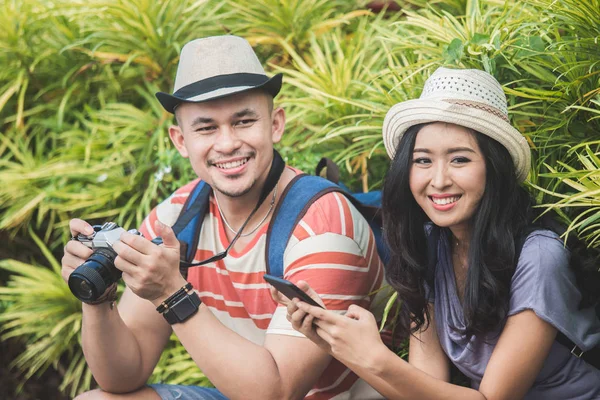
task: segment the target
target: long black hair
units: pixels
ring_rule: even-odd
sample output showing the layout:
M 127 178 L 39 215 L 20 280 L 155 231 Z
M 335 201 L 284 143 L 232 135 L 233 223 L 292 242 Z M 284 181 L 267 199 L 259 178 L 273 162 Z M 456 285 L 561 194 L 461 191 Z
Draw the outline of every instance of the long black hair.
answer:
M 548 229 L 560 234 L 565 231 L 555 220 L 547 215 L 540 218 L 541 210 L 533 207 L 535 203 L 529 193 L 518 181 L 511 156 L 503 145 L 483 134 L 475 132 L 475 137 L 486 162 L 486 180 L 484 192 L 471 220 L 472 231 L 469 245 L 468 262 L 469 266 L 466 279 L 463 306 L 467 336 L 489 332 L 501 326 L 505 321 L 508 311 L 510 292 L 510 283 L 516 267 L 519 249 L 528 234 L 538 229 Z M 409 128 L 399 142 L 396 153 L 385 180 L 382 201 L 385 238 L 390 249 L 390 260 L 386 265 L 386 278 L 398 294 L 413 325 L 411 332 L 415 332 L 427 326 L 430 319 L 425 287 L 434 288 L 433 275 L 428 258 L 425 224 L 430 221 L 413 197 L 409 185 L 409 178 L 413 160 L 413 152 L 417 135 L 425 123 Z M 572 252 L 570 265 L 574 270 L 583 296 L 581 306 L 588 306 L 597 302 L 600 295 L 600 275 L 596 273 L 594 279 L 588 279 L 596 272 L 594 268 L 598 260 L 598 252 L 588 248 L 572 236 L 568 244 Z M 449 230 L 432 226 L 442 234 L 449 235 Z

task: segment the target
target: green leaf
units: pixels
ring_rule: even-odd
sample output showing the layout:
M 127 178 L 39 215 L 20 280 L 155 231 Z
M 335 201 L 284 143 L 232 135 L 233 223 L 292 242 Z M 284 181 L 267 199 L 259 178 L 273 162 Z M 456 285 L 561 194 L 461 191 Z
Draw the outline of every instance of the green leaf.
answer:
M 445 62 L 453 64 L 459 63 L 463 56 L 464 44 L 460 39 L 456 38 L 455 37 L 445 49 L 443 54 Z
M 487 34 L 475 33 L 471 39 L 470 38 L 470 43 L 472 43 L 478 45 L 484 44 L 489 42 L 490 36 L 491 35 Z

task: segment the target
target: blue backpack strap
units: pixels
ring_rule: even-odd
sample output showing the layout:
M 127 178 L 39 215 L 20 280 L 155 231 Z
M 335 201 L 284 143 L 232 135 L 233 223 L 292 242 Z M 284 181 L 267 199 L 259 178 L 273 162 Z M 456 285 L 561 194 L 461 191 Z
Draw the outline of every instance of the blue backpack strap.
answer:
M 200 179 L 188 197 L 176 222 L 172 228 L 177 238 L 181 244 L 181 254 L 180 271 L 183 277 L 187 277 L 188 264 L 192 261 L 198 244 L 200 232 L 203 220 L 209 206 L 209 198 L 212 190 L 210 186 Z
M 283 277 L 283 258 L 285 249 L 295 227 L 315 200 L 327 193 L 335 191 L 343 192 L 341 188 L 335 184 L 323 178 L 309 175 L 298 175 L 287 186 L 275 210 L 273 218 L 267 232 L 266 259 L 266 263 L 267 273 L 279 277 Z

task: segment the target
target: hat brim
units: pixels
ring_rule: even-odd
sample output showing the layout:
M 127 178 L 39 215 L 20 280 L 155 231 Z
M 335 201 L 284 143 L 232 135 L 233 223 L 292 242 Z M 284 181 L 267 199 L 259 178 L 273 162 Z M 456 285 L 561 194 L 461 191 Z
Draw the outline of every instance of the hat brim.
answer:
M 517 177 L 520 182 L 525 180 L 530 170 L 530 148 L 524 136 L 510 124 L 501 118 L 481 109 L 443 101 L 416 99 L 399 103 L 393 106 L 386 115 L 383 126 L 383 139 L 386 150 L 390 158 L 394 157 L 399 141 L 408 128 L 418 124 L 436 122 L 445 122 L 469 128 L 486 135 L 500 143 L 507 149 L 513 160 Z
M 266 75 L 248 74 L 238 74 L 224 75 L 213 78 L 192 84 L 179 90 L 172 94 L 161 92 L 157 92 L 155 96 L 166 111 L 173 113 L 176 107 L 183 102 L 200 103 L 256 89 L 262 89 L 274 97 L 279 93 L 282 85 L 282 75 L 280 72 L 269 79 Z

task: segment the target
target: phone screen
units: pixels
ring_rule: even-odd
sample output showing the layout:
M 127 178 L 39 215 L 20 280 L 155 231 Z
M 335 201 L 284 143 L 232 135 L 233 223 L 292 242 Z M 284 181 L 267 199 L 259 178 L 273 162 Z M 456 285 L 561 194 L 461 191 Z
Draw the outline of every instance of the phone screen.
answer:
M 302 290 L 290 281 L 267 274 L 264 274 L 263 277 L 265 281 L 266 281 L 274 287 L 281 293 L 289 299 L 297 298 L 313 306 L 324 308 L 315 301 Z

